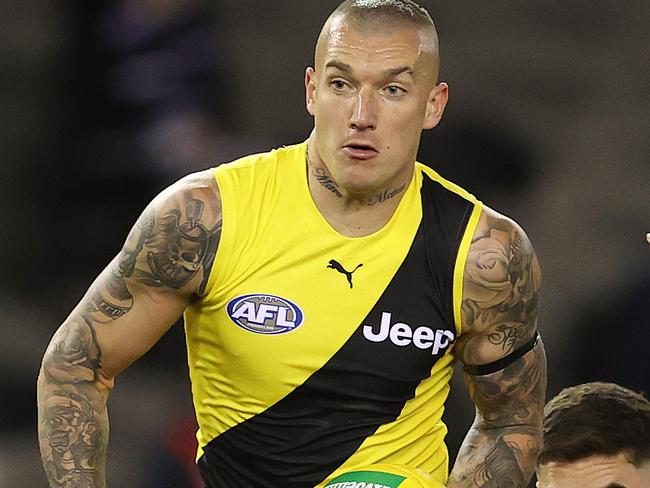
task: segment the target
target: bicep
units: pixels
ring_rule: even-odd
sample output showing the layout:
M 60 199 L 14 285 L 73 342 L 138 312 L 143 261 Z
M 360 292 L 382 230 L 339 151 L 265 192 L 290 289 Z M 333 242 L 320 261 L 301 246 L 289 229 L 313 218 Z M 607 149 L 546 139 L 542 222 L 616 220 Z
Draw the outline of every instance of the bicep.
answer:
M 189 302 L 203 293 L 215 256 L 221 229 L 220 200 L 213 177 L 207 172 L 182 180 L 161 194 L 147 207 L 131 230 L 122 249 L 95 281 L 71 315 L 69 320 L 84 319 L 92 331 L 99 349 L 102 371 L 111 378 L 148 350 L 178 319 Z
M 541 287 L 541 269 L 529 239 L 521 228 L 514 222 L 497 214 L 492 210 L 486 209 L 475 232 L 465 266 L 461 315 L 463 332 L 457 344 L 456 354 L 467 365 L 482 365 L 498 361 L 524 346 L 535 336 L 538 322 L 538 305 Z
M 121 255 L 120 253 L 98 277 L 72 313 L 71 317 L 83 317 L 84 321 L 92 331 L 98 349 L 102 372 L 108 377 L 113 377 L 152 347 L 156 342 L 179 318 L 187 303 L 187 297 L 182 294 L 169 292 L 162 289 L 151 289 L 146 285 L 125 277 L 120 273 Z

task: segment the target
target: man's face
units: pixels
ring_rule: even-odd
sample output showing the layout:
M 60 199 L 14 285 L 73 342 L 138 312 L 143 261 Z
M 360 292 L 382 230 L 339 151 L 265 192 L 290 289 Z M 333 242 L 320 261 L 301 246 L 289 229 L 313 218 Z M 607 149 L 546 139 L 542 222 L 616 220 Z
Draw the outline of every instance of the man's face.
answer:
M 317 154 L 311 155 L 327 168 L 335 182 L 348 193 L 365 193 L 404 183 L 410 176 L 418 148 L 422 128 L 433 128 L 439 122 L 447 100 L 447 88 L 445 84 L 436 85 L 437 67 L 437 47 L 414 28 L 406 26 L 393 26 L 385 30 L 358 28 L 341 18 L 332 22 L 329 33 L 318 45 L 315 70 L 308 67 L 306 74 L 307 108 L 314 117 Z
M 646 463 L 639 468 L 630 463 L 623 453 L 611 456 L 593 456 L 573 462 L 549 462 L 538 467 L 538 488 L 645 488 L 650 487 L 650 462 Z

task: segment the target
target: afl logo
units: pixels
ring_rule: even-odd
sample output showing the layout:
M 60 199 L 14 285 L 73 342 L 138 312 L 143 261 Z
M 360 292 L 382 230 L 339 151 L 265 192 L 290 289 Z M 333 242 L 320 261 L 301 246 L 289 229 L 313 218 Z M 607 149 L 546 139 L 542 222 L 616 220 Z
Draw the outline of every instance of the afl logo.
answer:
M 227 313 L 231 320 L 237 325 L 242 328 L 255 333 L 271 335 L 287 333 L 300 326 L 303 320 L 303 314 L 299 307 L 287 299 L 272 295 L 264 294 L 250 294 L 234 298 L 227 305 Z

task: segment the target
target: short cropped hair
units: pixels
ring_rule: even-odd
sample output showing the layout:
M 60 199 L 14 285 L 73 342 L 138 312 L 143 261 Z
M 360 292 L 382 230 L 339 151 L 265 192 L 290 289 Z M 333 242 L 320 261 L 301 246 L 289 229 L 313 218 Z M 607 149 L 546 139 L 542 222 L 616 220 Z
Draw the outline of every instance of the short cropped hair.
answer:
M 596 455 L 614 455 L 622 453 L 637 467 L 650 460 L 650 401 L 640 394 L 613 383 L 593 382 L 564 389 L 546 405 L 543 434 L 543 446 L 537 463 L 541 465 L 551 462 L 572 462 Z
M 368 29 L 372 32 L 381 32 L 392 27 L 400 27 L 405 26 L 414 27 L 420 31 L 427 46 L 435 56 L 434 69 L 435 79 L 438 75 L 440 65 L 439 40 L 436 27 L 428 11 L 412 0 L 344 0 L 330 16 L 324 26 L 319 37 L 319 45 L 324 39 L 327 34 L 329 25 L 332 19 L 343 18 L 357 27 Z
M 430 15 L 426 9 L 411 0 L 346 0 L 336 9 L 334 13 L 344 13 L 346 17 L 362 21 L 367 20 L 386 19 L 406 21 L 424 27 L 433 27 L 434 23 Z

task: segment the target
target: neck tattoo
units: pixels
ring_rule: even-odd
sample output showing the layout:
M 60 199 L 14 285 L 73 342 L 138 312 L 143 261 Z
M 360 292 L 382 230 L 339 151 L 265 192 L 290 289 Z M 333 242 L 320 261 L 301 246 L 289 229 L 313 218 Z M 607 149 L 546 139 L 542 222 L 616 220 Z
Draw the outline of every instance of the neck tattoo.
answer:
M 312 173 L 317 180 L 320 184 L 322 186 L 336 195 L 337 197 L 342 198 L 343 196 L 336 184 L 328 173 L 326 169 L 321 167 L 314 167 L 311 162 L 309 155 L 309 151 L 307 148 L 306 153 L 306 161 Z
M 397 195 L 404 191 L 406 187 L 406 183 L 397 188 L 393 189 L 387 189 L 371 197 L 368 201 L 368 206 L 373 206 L 392 198 Z

